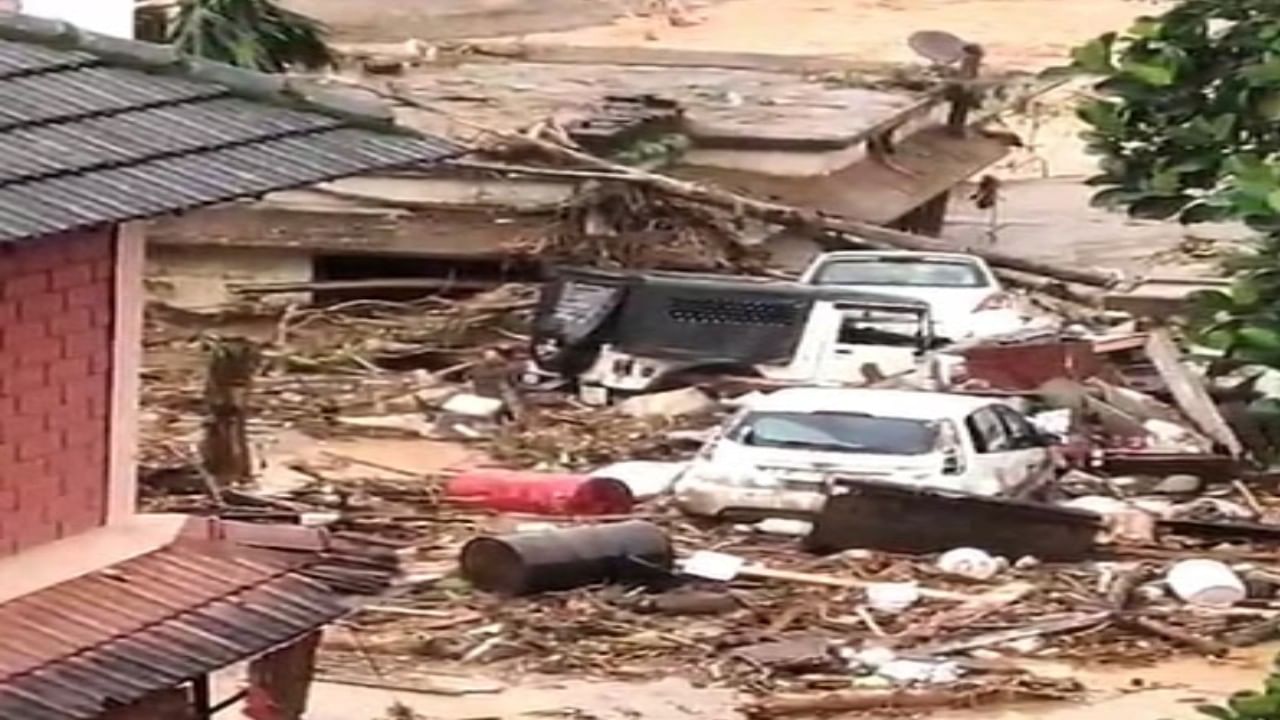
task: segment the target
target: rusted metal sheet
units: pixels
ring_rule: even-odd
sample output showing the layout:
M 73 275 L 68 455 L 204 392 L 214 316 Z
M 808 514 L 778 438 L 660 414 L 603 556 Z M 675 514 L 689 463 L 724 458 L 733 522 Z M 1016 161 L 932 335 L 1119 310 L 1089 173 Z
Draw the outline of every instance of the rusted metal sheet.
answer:
M 1208 481 L 1226 481 L 1239 476 L 1245 469 L 1243 463 L 1226 455 L 1190 453 L 1172 453 L 1135 450 L 1107 449 L 1097 452 L 1090 462 L 1091 467 L 1103 473 L 1116 476 L 1135 475 L 1166 476 L 1174 474 L 1191 474 Z
M 831 552 L 852 548 L 874 548 L 893 552 L 930 553 L 961 547 L 974 547 L 1010 557 L 1029 555 L 1048 560 L 1075 561 L 1089 556 L 1093 550 L 1095 536 L 1102 526 L 1101 518 L 1093 513 L 1018 500 L 982 496 L 874 481 L 840 478 L 805 543 L 811 551 Z
M 970 379 L 982 381 L 992 387 L 1007 390 L 1029 391 L 1037 389 L 1047 382 L 1056 378 L 1083 380 L 1100 372 L 1101 366 L 1089 341 L 1053 341 L 1002 345 L 980 345 L 964 350 L 966 373 Z
M 150 693 L 273 649 L 342 615 L 344 607 L 334 590 L 295 571 L 294 564 L 273 554 L 241 548 L 229 543 L 184 540 L 158 551 L 0 605 L 0 720 L 68 720 L 97 717 L 110 706 L 132 703 Z

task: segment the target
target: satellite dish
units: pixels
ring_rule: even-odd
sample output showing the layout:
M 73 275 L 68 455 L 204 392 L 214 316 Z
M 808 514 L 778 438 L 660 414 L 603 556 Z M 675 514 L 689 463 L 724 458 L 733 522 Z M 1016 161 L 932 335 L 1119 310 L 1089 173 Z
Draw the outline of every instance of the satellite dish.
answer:
M 914 32 L 908 39 L 908 45 L 919 55 L 938 65 L 952 65 L 961 61 L 964 57 L 969 44 L 955 35 L 944 31 L 930 30 Z

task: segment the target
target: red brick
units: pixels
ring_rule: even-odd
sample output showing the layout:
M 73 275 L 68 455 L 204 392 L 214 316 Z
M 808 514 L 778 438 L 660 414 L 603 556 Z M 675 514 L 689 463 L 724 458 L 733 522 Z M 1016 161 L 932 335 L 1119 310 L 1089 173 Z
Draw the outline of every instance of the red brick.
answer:
M 10 466 L 16 461 L 16 443 L 10 443 L 5 440 L 6 435 L 3 429 L 3 425 L 0 425 L 0 490 L 11 489 L 15 480 L 10 478 L 9 483 L 5 482 L 4 477 Z
M 109 258 L 93 264 L 93 278 L 95 282 L 102 281 L 113 283 L 115 282 L 115 265 L 114 258 Z
M 24 461 L 50 457 L 62 449 L 61 436 L 52 432 L 47 432 L 20 442 L 17 448 L 17 460 Z
M 49 337 L 47 322 L 33 321 L 31 322 L 16 322 L 6 326 L 3 333 L 4 341 L 3 349 L 6 355 L 15 355 L 20 356 L 26 348 L 32 344 L 43 340 Z
M 89 358 L 90 364 L 90 373 L 95 376 L 100 376 L 104 375 L 110 371 L 112 366 L 112 354 L 110 349 L 104 349 L 96 352 Z
M 90 358 L 105 347 L 109 347 L 110 340 L 109 335 L 102 329 L 93 329 L 88 331 L 64 335 L 61 338 L 61 351 L 62 357 L 70 359 L 75 358 Z
M 112 310 L 114 251 L 111 235 L 101 230 L 49 238 L 0 249 L 0 556 L 100 525 L 104 520 L 107 491 Z
M 65 293 L 67 306 L 72 308 L 81 307 L 109 307 L 112 287 L 104 283 L 94 283 L 96 284 L 69 289 Z
M 66 297 L 65 292 L 51 291 L 36 293 L 17 299 L 19 307 L 19 319 L 23 321 L 43 321 L 55 317 L 63 311 L 66 306 Z
M 114 307 L 109 304 L 105 304 L 91 308 L 92 316 L 92 326 L 100 328 L 112 328 L 114 321 Z
M 55 290 L 62 290 L 91 284 L 94 279 L 95 262 L 80 262 L 53 271 L 51 277 L 51 287 Z
M 25 367 L 0 377 L 0 388 L 6 397 L 15 399 L 27 393 L 47 387 L 47 368 L 43 366 L 37 367 Z
M 50 278 L 48 272 L 40 271 L 7 279 L 4 286 L 4 292 L 7 299 L 18 301 L 25 297 L 47 291 L 50 285 Z
M 46 367 L 53 363 L 62 359 L 64 355 L 64 344 L 54 337 L 50 337 L 31 342 L 23 349 L 18 359 L 19 363 L 18 368 L 35 366 Z
M 50 383 L 62 384 L 67 381 L 78 380 L 92 376 L 90 359 L 85 357 L 74 357 L 51 363 L 47 369 L 47 376 Z
M 73 308 L 64 310 L 47 321 L 47 333 L 53 336 L 60 336 L 88 331 L 94 327 L 94 310 L 89 308 Z
M 25 393 L 17 398 L 17 412 L 19 416 L 30 415 L 43 415 L 60 410 L 63 402 L 63 390 L 58 387 L 47 387 L 42 389 Z

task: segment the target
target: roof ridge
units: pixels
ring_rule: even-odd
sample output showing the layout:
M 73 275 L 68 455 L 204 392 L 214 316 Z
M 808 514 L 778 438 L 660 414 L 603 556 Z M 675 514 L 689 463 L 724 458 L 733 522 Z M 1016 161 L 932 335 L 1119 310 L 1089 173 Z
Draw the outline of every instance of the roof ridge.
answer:
M 235 96 L 338 117 L 352 124 L 386 132 L 416 133 L 395 123 L 391 108 L 385 103 L 334 90 L 314 81 L 249 70 L 180 53 L 172 46 L 116 37 L 85 30 L 69 22 L 21 14 L 0 13 L 0 40 L 34 44 L 69 52 L 81 52 L 94 56 L 104 64 L 125 67 L 147 72 L 178 77 L 220 86 Z

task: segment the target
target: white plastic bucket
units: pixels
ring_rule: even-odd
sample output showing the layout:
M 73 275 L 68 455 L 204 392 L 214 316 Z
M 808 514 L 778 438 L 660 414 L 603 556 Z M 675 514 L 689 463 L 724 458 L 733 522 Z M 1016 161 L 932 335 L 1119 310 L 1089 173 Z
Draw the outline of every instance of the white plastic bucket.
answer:
M 1192 559 L 1179 562 L 1170 569 L 1166 577 L 1167 583 L 1175 595 L 1187 603 L 1200 606 L 1221 608 L 1233 606 L 1246 598 L 1247 592 L 1243 581 L 1226 565 L 1218 561 L 1206 559 Z
M 967 547 L 954 549 L 945 553 L 938 559 L 937 566 L 945 573 L 977 580 L 989 580 L 1001 571 L 1001 564 L 997 559 L 981 549 Z

